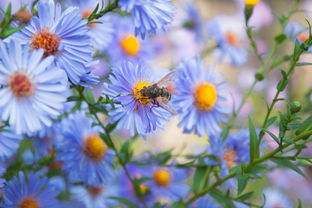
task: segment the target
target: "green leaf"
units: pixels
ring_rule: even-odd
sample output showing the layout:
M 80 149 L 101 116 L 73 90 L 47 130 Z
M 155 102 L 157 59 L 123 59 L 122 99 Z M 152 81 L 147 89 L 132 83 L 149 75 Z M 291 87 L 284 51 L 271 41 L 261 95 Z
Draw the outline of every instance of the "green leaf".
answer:
M 251 118 L 249 116 L 248 121 L 249 119 L 249 125 L 250 141 L 250 160 L 251 162 L 255 159 L 259 157 L 259 143 L 257 138 L 257 134 Z
M 131 147 L 131 141 L 133 140 L 129 140 L 125 142 L 124 142 L 122 146 L 120 151 L 120 155 L 124 163 L 126 163 L 130 161 L 132 157 L 133 153 L 134 152 L 130 149 Z
M 296 143 L 292 140 L 288 138 L 283 138 L 283 142 L 290 144 L 294 144 Z
M 293 170 L 299 174 L 305 177 L 304 173 L 302 172 L 300 168 L 296 167 L 298 166 L 294 164 L 290 161 L 286 159 L 278 158 L 271 158 L 270 160 L 279 165 L 285 167 L 287 167 Z
M 214 190 L 207 193 L 212 197 L 219 203 L 224 207 L 229 208 L 236 208 L 236 207 L 232 201 L 229 197 L 222 195 L 224 194 L 216 190 Z
M 269 119 L 267 121 L 264 126 L 266 127 L 264 128 L 267 128 L 271 126 L 273 124 L 274 124 L 277 119 L 277 117 L 275 116 L 273 117 L 272 117 Z
M 275 141 L 278 145 L 280 143 L 279 140 L 276 135 L 275 135 L 271 132 L 267 130 L 264 131 L 269 134 Z
M 87 88 L 85 89 L 86 95 L 86 101 L 87 99 L 88 103 L 93 104 L 97 103 L 96 102 L 94 98 L 93 93 L 91 90 L 92 89 Z
M 240 167 L 236 173 L 238 185 L 238 194 L 241 194 L 245 188 L 247 184 L 248 178 L 248 176 L 242 172 L 242 171 Z
M 312 65 L 312 63 L 303 62 L 301 63 L 297 63 L 296 66 L 303 66 Z
M 78 96 L 71 96 L 67 98 L 67 102 L 78 101 L 80 101 L 80 97 Z
M 194 192 L 197 193 L 201 190 L 202 190 L 206 177 L 207 179 L 207 174 L 208 170 L 207 167 L 197 167 L 193 178 L 193 185 L 192 187 Z
M 115 200 L 116 200 L 125 205 L 129 208 L 137 208 L 137 205 L 127 199 L 119 197 L 108 197 Z
M 236 200 L 239 201 L 244 201 L 248 199 L 252 196 L 254 192 L 249 192 L 247 193 L 246 193 L 237 197 Z
M 275 41 L 279 44 L 283 43 L 287 38 L 288 37 L 284 34 L 281 34 L 275 37 Z

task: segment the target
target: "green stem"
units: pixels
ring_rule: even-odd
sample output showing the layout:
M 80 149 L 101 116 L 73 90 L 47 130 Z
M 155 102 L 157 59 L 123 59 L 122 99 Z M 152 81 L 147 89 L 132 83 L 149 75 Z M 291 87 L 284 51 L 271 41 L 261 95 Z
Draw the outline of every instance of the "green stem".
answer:
M 194 196 L 184 203 L 184 207 L 186 207 L 197 199 L 206 194 L 210 191 L 222 184 L 226 181 L 232 178 L 236 175 L 236 172 L 233 172 L 226 176 L 227 177 L 222 178 L 214 183 L 214 184 L 200 192 L 194 195 Z M 267 160 L 274 156 L 282 150 L 286 148 L 292 144 L 284 144 L 279 147 L 271 152 L 261 157 L 254 160 L 253 162 L 249 163 L 246 167 L 246 169 L 250 168 Z M 296 136 L 298 137 L 293 138 L 293 141 L 296 142 L 302 139 L 306 139 L 306 137 L 308 137 L 312 135 L 312 130 L 305 132 L 300 135 Z

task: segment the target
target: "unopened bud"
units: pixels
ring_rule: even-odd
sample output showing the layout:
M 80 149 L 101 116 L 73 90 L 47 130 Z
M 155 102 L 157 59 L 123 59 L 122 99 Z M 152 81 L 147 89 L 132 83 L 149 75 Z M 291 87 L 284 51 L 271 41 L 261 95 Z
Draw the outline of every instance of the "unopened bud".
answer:
M 300 111 L 302 107 L 301 103 L 298 101 L 294 101 L 290 103 L 290 110 L 292 114 L 296 113 Z
M 12 17 L 14 21 L 18 21 L 21 24 L 28 24 L 30 21 L 32 17 L 32 15 L 29 11 L 23 10 L 21 10 L 17 12 L 12 16 L 14 17 Z

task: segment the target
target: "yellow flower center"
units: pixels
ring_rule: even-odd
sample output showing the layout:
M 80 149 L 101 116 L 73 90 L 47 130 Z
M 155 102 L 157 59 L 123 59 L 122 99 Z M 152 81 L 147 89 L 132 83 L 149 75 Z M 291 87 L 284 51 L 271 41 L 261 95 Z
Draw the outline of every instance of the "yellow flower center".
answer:
M 239 45 L 239 41 L 237 35 L 232 32 L 226 32 L 225 35 L 225 37 L 228 42 L 229 43 L 233 46 L 238 47 Z
M 138 53 L 140 49 L 140 43 L 138 39 L 133 35 L 128 35 L 120 41 L 120 45 L 126 54 L 130 56 L 136 56 Z
M 235 150 L 227 150 L 224 156 L 223 157 L 224 160 L 227 161 L 227 167 L 230 168 L 234 167 L 236 164 L 235 160 L 237 159 L 237 155 Z
M 150 99 L 148 97 L 144 96 L 143 97 L 141 91 L 144 87 L 148 87 L 152 85 L 153 84 L 146 83 L 148 82 L 140 81 L 142 82 L 137 82 L 134 87 L 133 90 L 133 94 L 135 99 L 141 103 L 145 105 L 149 103 L 150 101 Z
M 34 91 L 35 91 L 35 87 L 34 85 L 28 77 L 24 74 L 20 72 L 17 72 L 10 76 L 8 82 L 9 87 L 14 95 L 18 97 L 27 96 L 27 97 L 33 95 Z
M 304 42 L 309 39 L 309 35 L 305 33 L 300 33 L 297 37 L 299 41 L 303 43 Z
M 38 204 L 37 200 L 36 200 L 31 197 L 26 197 L 26 199 L 25 197 L 19 205 L 19 208 L 40 208 L 39 204 Z
M 171 181 L 171 176 L 169 172 L 164 170 L 158 170 L 154 172 L 154 177 L 153 175 L 154 180 L 157 185 L 165 187 L 168 186 Z
M 32 36 L 31 40 L 31 48 L 34 49 L 40 49 L 40 48 L 44 49 L 44 56 L 55 55 L 59 52 L 58 49 L 61 39 L 60 37 L 55 34 L 48 31 L 48 29 L 42 29 Z
M 254 6 L 261 0 L 246 0 L 245 3 L 247 6 Z
M 199 84 L 195 89 L 194 94 L 194 100 L 195 98 L 194 104 L 200 112 L 201 111 L 208 111 L 214 108 L 215 103 L 217 100 L 217 93 L 216 88 L 214 85 L 207 83 L 201 83 L 203 84 Z
M 140 191 L 142 195 L 146 195 L 148 193 L 149 189 L 149 187 L 145 185 L 141 184 L 139 186 Z
M 93 135 L 86 138 L 84 144 L 84 154 L 94 161 L 97 162 L 101 161 L 105 155 L 107 147 L 101 139 L 96 135 Z

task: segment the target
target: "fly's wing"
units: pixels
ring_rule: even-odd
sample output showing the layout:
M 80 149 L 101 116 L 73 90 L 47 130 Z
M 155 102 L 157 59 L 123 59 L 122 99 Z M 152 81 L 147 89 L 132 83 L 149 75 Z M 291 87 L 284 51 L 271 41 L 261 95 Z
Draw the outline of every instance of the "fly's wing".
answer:
M 155 84 L 159 87 L 163 87 L 168 89 L 168 91 L 174 93 L 174 88 L 173 90 L 174 84 L 174 82 L 173 81 L 177 75 L 177 72 L 171 72 L 166 75 L 160 80 Z
M 168 100 L 165 99 L 161 97 L 159 97 L 155 99 L 156 103 L 158 103 L 158 105 L 162 107 L 166 110 L 173 115 L 177 115 L 177 111 L 176 113 L 175 108 L 174 110 L 170 104 L 169 106 Z

